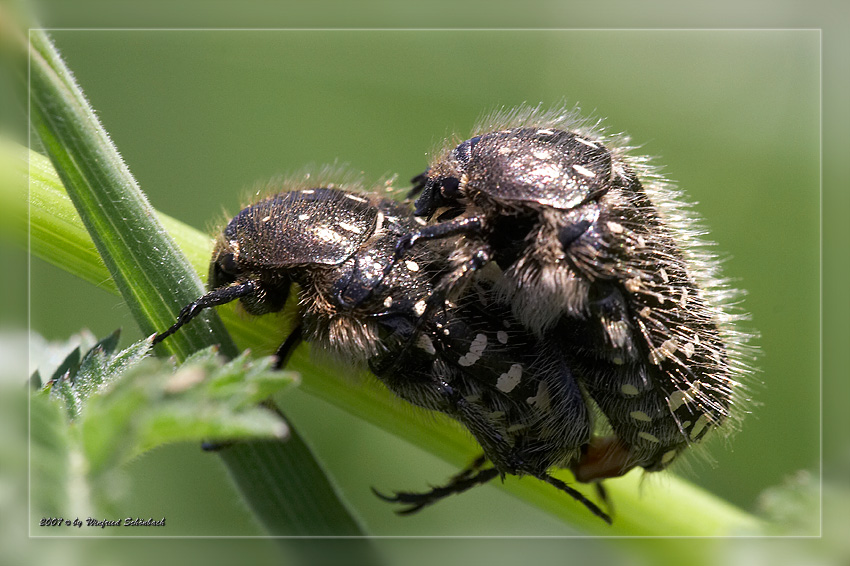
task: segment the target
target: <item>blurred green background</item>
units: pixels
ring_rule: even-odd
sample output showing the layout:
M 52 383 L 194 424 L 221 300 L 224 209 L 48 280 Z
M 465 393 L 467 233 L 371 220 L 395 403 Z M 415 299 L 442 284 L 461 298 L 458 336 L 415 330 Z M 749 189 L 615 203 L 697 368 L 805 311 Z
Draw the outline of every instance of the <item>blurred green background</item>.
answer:
M 611 130 L 628 132 L 698 204 L 719 254 L 727 258 L 724 272 L 749 293 L 743 306 L 751 313 L 763 352 L 752 388 L 756 401 L 742 431 L 727 444 L 713 443 L 714 468 L 696 461 L 679 471 L 735 505 L 753 511 L 758 493 L 799 469 L 819 469 L 818 275 L 819 153 L 819 35 L 809 31 L 169 31 L 54 31 L 51 35 L 154 207 L 197 227 L 210 227 L 238 209 L 255 183 L 315 165 L 344 161 L 370 181 L 398 172 L 400 185 L 427 165 L 427 152 L 453 131 L 465 135 L 483 111 L 525 103 L 579 104 L 585 113 L 604 118 Z M 489 486 L 402 521 L 369 493 L 368 486 L 408 488 L 442 480 L 452 469 L 309 397 L 296 393 L 285 398 L 286 411 L 310 440 L 375 534 L 559 534 L 563 527 L 530 509 L 527 520 L 493 513 L 503 495 Z M 133 465 L 134 489 L 126 504 L 143 515 L 164 513 L 188 534 L 242 534 L 256 532 L 233 502 L 216 460 L 187 445 L 155 452 Z M 120 300 L 38 261 L 32 262 L 32 327 L 50 339 L 63 339 L 85 325 L 99 337 L 122 325 L 126 341 L 140 337 Z M 197 517 L 198 504 L 187 505 L 183 498 L 203 499 L 210 512 Z
M 800 469 L 819 470 L 819 202 L 820 34 L 816 31 L 112 31 L 53 31 L 52 36 L 154 207 L 198 227 L 210 227 L 238 209 L 247 190 L 274 175 L 294 173 L 310 163 L 348 162 L 369 181 L 398 172 L 400 183 L 426 166 L 428 152 L 448 133 L 466 134 L 481 112 L 522 103 L 580 104 L 585 113 L 601 117 L 612 130 L 628 132 L 686 192 L 710 229 L 718 253 L 728 258 L 724 273 L 749 292 L 743 307 L 751 313 L 762 351 L 753 395 L 760 403 L 731 442 L 712 445 L 715 468 L 697 463 L 681 472 L 730 502 L 754 511 L 759 492 Z M 309 438 L 347 496 L 360 509 L 369 528 L 376 534 L 563 534 L 563 526 L 536 511 L 498 513 L 511 497 L 489 486 L 445 502 L 416 517 L 400 519 L 372 496 L 367 487 L 411 488 L 442 480 L 452 468 L 303 394 L 288 395 L 287 412 Z M 217 459 L 201 454 L 195 446 L 173 446 L 136 461 L 128 471 L 127 508 L 138 514 L 164 514 L 185 527 L 184 534 L 236 535 L 261 533 L 235 500 Z M 34 260 L 31 280 L 33 329 L 52 339 L 63 339 L 85 325 L 100 336 L 122 325 L 127 340 L 139 337 L 120 300 Z M 81 18 L 77 10 L 56 20 L 68 24 L 157 25 L 140 11 L 122 20 L 105 10 Z M 219 10 L 218 25 L 311 25 L 301 12 L 273 23 Z M 548 1 L 528 25 L 574 25 L 564 8 Z M 390 14 L 380 20 L 364 14 L 356 25 L 389 25 Z M 430 15 L 416 25 L 456 24 Z M 170 21 L 195 26 L 191 10 Z M 794 17 L 793 3 L 783 2 L 784 14 Z M 339 19 L 342 26 L 344 12 L 332 12 L 325 20 Z M 757 11 L 740 3 L 743 18 Z

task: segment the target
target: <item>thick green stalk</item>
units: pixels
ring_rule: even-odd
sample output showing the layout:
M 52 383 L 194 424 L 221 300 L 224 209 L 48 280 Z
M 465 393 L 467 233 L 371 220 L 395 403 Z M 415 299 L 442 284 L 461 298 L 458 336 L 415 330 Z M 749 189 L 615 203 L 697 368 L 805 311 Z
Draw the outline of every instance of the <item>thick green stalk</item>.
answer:
M 144 333 L 151 334 L 170 325 L 180 308 L 204 291 L 200 279 L 158 221 L 153 210 L 55 50 L 43 32 L 35 30 L 30 32 L 32 48 L 30 52 L 30 120 L 108 270 L 120 293 Z M 188 331 L 167 342 L 165 347 L 182 359 L 211 342 L 219 344 L 224 355 L 234 356 L 238 351 L 215 314 L 211 313 Z

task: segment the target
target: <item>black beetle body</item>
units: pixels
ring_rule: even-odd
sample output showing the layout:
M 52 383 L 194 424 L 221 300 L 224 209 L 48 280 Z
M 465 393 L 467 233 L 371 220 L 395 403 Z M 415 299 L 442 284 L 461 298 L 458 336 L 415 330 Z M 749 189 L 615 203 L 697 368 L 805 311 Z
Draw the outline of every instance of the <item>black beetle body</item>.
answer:
M 486 263 L 470 261 L 473 256 L 488 258 L 503 271 L 496 288 L 501 301 L 530 332 L 558 341 L 578 379 L 608 419 L 615 436 L 596 439 L 577 476 L 584 481 L 619 475 L 638 465 L 650 471 L 662 470 L 690 445 L 732 417 L 744 398 L 740 379 L 748 373 L 745 344 L 749 336 L 734 329 L 732 323 L 741 317 L 728 307 L 736 295 L 718 275 L 718 263 L 699 239 L 700 228 L 673 188 L 642 158 L 630 157 L 623 139 L 608 136 L 576 119 L 575 114 L 548 115 L 526 109 L 488 120 L 475 136 L 439 154 L 424 174 L 415 178 L 416 212 L 432 222 L 401 241 L 395 257 L 401 257 L 419 241 L 462 235 L 463 251 L 453 255 L 456 276 L 448 278 L 457 282 Z
M 443 413 L 462 423 L 482 446 L 485 456 L 444 486 L 425 493 L 399 493 L 389 500 L 411 505 L 405 512 L 413 512 L 451 493 L 457 493 L 500 475 L 532 475 L 568 493 L 608 522 L 608 516 L 578 492 L 548 474 L 550 467 L 580 467 L 591 443 L 592 423 L 585 392 L 575 379 L 558 345 L 524 330 L 507 307 L 496 302 L 492 284 L 480 273 L 470 285 L 454 287 L 437 308 L 427 309 L 428 302 L 452 266 L 449 258 L 455 243 L 452 239 L 418 246 L 401 261 L 392 264 L 398 241 L 421 226 L 403 205 L 374 195 L 331 188 L 316 188 L 279 193 L 245 208 L 232 219 L 217 241 L 210 266 L 209 293 L 182 310 L 176 324 L 155 338 L 157 342 L 170 335 L 204 308 L 239 299 L 247 312 L 255 316 L 283 309 L 293 283 L 298 285 L 299 319 L 296 329 L 278 350 L 279 367 L 302 339 L 350 364 L 367 366 L 397 396 L 417 406 Z M 481 468 L 488 459 L 494 467 Z

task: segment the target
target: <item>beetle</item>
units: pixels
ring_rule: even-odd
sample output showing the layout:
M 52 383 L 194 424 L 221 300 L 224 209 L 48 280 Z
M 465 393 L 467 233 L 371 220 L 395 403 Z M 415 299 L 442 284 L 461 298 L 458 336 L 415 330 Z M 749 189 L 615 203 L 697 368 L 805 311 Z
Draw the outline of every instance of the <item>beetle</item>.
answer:
M 382 498 L 408 506 L 400 512 L 411 513 L 452 494 L 505 475 L 533 476 L 572 496 L 609 524 L 611 517 L 581 493 L 548 473 L 551 467 L 578 467 L 589 447 L 594 427 L 586 393 L 575 377 L 558 344 L 524 330 L 508 308 L 496 301 L 492 282 L 482 270 L 466 286 L 454 286 L 434 309 L 426 306 L 451 270 L 455 243 L 450 239 L 419 246 L 388 270 L 399 241 L 419 226 L 408 207 L 377 195 L 328 186 L 279 192 L 242 209 L 227 225 L 217 239 L 210 264 L 208 293 L 182 309 L 175 324 L 154 339 L 158 344 L 206 308 L 238 300 L 246 312 L 257 316 L 282 310 L 296 286 L 299 305 L 296 326 L 277 351 L 277 368 L 284 366 L 294 347 L 304 340 L 351 366 L 368 367 L 393 394 L 419 407 L 443 413 L 463 424 L 480 444 L 485 454 L 443 486 L 422 493 L 400 492 Z
M 577 111 L 542 112 L 538 106 L 489 116 L 467 140 L 450 142 L 435 156 L 425 172 L 414 178 L 415 214 L 430 222 L 399 240 L 393 261 L 400 261 L 419 245 L 447 238 L 460 238 L 452 269 L 431 299 L 435 302 L 481 269 L 495 264 L 502 273 L 494 288 L 500 303 L 511 306 L 513 314 L 530 333 L 558 341 L 576 376 L 610 422 L 613 435 L 596 438 L 576 474 L 586 482 L 621 475 L 638 465 L 648 471 L 662 470 L 714 428 L 734 429 L 747 400 L 743 381 L 750 373 L 750 334 L 737 328 L 736 323 L 746 317 L 734 306 L 740 296 L 720 274 L 719 263 L 701 238 L 704 229 L 681 195 L 644 157 L 633 156 L 626 137 L 609 135 L 597 125 L 580 118 Z

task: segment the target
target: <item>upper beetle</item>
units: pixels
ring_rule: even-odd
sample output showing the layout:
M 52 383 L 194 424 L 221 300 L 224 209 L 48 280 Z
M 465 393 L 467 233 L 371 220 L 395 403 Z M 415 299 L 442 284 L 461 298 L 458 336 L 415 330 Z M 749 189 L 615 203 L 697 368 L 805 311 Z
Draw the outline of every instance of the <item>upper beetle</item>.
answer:
M 740 381 L 750 371 L 744 360 L 752 354 L 745 345 L 750 336 L 733 325 L 741 316 L 734 306 L 738 296 L 719 274 L 719 263 L 700 238 L 703 229 L 678 192 L 642 157 L 631 156 L 626 137 L 610 136 L 572 111 L 548 113 L 526 108 L 486 119 L 470 138 L 440 151 L 424 173 L 414 178 L 415 213 L 430 222 L 399 242 L 395 257 L 400 258 L 422 242 L 462 236 L 458 252 L 452 256 L 454 267 L 442 286 L 447 291 L 490 263 L 502 270 L 495 291 L 528 331 L 558 340 L 575 373 L 608 420 L 615 435 L 593 445 L 579 476 L 588 479 L 618 475 L 637 465 L 653 471 L 665 468 L 680 452 L 740 412 L 746 392 Z

